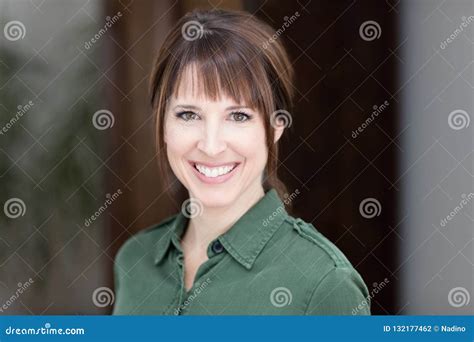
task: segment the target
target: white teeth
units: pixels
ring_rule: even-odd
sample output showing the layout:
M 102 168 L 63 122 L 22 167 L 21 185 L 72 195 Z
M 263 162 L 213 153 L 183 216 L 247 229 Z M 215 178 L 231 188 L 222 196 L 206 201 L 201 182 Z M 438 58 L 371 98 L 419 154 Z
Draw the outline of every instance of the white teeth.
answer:
M 208 177 L 213 178 L 226 174 L 233 170 L 233 168 L 237 165 L 220 167 L 213 168 L 209 168 L 205 166 L 197 164 L 195 164 L 195 165 L 199 172 L 203 174 Z

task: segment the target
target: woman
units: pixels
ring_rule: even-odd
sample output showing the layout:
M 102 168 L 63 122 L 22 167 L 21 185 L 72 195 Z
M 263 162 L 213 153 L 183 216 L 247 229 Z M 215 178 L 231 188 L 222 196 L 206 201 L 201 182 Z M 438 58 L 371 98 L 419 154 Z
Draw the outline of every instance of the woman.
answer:
M 200 315 L 310 315 L 371 314 L 367 288 L 360 276 L 340 250 L 316 230 L 312 225 L 290 215 L 282 198 L 287 191 L 277 175 L 278 142 L 289 120 L 293 94 L 293 70 L 286 52 L 272 29 L 249 14 L 232 11 L 193 11 L 182 18 L 168 36 L 157 57 L 151 80 L 152 101 L 156 115 L 157 146 L 165 184 L 170 188 L 175 184 L 185 188 L 188 197 L 179 213 L 129 239 L 119 250 L 115 262 L 116 298 L 113 314 Z M 170 170 L 173 177 L 166 178 Z

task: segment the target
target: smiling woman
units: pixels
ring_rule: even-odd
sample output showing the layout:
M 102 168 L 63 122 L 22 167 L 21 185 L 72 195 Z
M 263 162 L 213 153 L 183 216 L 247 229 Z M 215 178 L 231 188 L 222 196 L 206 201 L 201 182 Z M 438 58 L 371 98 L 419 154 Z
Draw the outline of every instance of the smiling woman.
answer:
M 279 40 L 271 40 L 274 32 L 268 25 L 243 12 L 214 10 L 192 12 L 183 17 L 168 36 L 158 55 L 151 79 L 152 102 L 156 113 L 157 147 L 165 185 L 178 181 L 188 194 L 181 212 L 129 239 L 119 250 L 115 264 L 116 298 L 114 314 L 192 314 L 199 315 L 242 314 L 247 315 L 370 314 L 368 291 L 361 277 L 341 251 L 310 224 L 290 215 L 281 199 L 288 192 L 277 176 L 278 142 L 291 118 L 293 70 L 287 54 Z
M 276 170 L 277 166 L 278 146 L 275 142 L 284 129 L 271 115 L 280 109 L 291 111 L 293 99 L 293 82 L 294 70 L 283 47 L 278 40 L 269 45 L 265 43 L 275 34 L 272 28 L 244 12 L 216 11 L 195 11 L 181 19 L 166 39 L 159 53 L 152 75 L 151 84 L 152 102 L 156 110 L 157 124 L 157 144 L 158 152 L 166 149 L 164 126 L 169 123 L 171 132 L 176 126 L 169 116 L 176 116 L 185 119 L 200 119 L 206 121 L 206 128 L 210 129 L 206 148 L 219 149 L 224 145 L 213 145 L 213 129 L 218 128 L 213 116 L 216 112 L 233 120 L 230 131 L 232 143 L 236 137 L 243 148 L 248 144 L 266 146 L 268 157 L 261 161 L 264 165 L 263 189 L 275 188 L 281 196 L 287 192 L 285 186 L 278 178 Z M 167 154 L 159 153 L 160 167 L 168 185 L 173 177 L 168 165 L 173 168 L 173 162 L 168 163 Z M 185 133 L 197 132 L 203 125 L 193 125 Z M 219 156 L 217 165 L 221 165 L 225 158 Z M 226 196 L 229 203 L 237 196 Z M 251 121 L 242 125 L 247 118 Z M 174 106 L 186 105 L 180 109 Z M 275 126 L 278 130 L 275 138 Z M 228 124 L 225 131 L 229 132 Z M 213 150 L 207 152 L 216 154 Z

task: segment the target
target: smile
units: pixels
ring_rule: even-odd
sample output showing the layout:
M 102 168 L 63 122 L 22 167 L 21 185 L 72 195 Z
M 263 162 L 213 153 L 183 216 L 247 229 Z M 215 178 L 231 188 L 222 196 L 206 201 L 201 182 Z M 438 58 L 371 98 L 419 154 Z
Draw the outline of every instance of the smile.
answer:
M 190 161 L 190 163 L 193 168 L 199 179 L 206 183 L 212 183 L 210 184 L 221 183 L 227 181 L 235 173 L 234 170 L 241 164 L 237 162 L 228 163 L 219 165 L 214 165 L 212 166 L 203 164 L 196 162 Z

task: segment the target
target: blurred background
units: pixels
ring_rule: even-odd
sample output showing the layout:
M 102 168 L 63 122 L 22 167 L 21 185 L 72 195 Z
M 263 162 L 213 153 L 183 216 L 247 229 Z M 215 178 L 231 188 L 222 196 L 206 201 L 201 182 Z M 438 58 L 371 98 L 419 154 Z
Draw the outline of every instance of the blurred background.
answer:
M 298 192 L 293 202 L 294 214 L 311 223 L 344 252 L 368 285 L 373 315 L 462 315 L 473 313 L 473 174 L 473 62 L 474 2 L 465 0 L 239 1 L 180 1 L 0 0 L 0 315 L 109 314 L 114 300 L 112 264 L 119 246 L 132 235 L 177 211 L 160 181 L 154 144 L 153 119 L 148 97 L 148 79 L 154 57 L 169 29 L 183 14 L 195 8 L 223 8 L 245 10 L 270 24 L 289 51 L 297 76 L 294 86 L 296 101 L 291 127 L 282 139 L 279 173 L 291 193 Z M 107 300 L 97 300 L 98 292 Z

